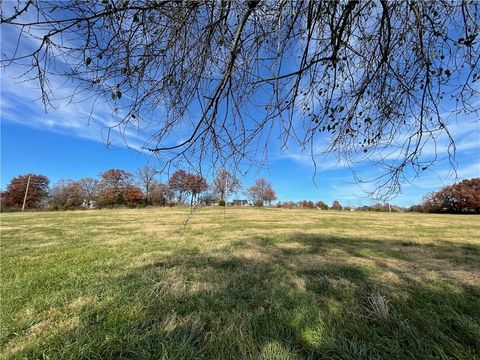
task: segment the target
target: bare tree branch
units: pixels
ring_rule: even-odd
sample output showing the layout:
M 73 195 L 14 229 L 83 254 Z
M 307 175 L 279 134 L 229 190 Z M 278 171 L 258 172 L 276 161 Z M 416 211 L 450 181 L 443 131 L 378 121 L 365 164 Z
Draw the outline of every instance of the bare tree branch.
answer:
M 411 2 L 378 0 L 366 1 L 210 1 L 117 1 L 107 0 L 88 2 L 77 0 L 57 1 L 2 2 L 1 21 L 5 31 L 18 37 L 4 51 L 2 63 L 5 68 L 23 67 L 22 79 L 36 79 L 39 84 L 42 101 L 48 109 L 59 90 L 52 87 L 50 79 L 58 77 L 69 79 L 76 85 L 71 99 L 79 102 L 81 95 L 93 98 L 93 103 L 108 103 L 112 110 L 112 127 L 124 131 L 133 127 L 150 136 L 144 146 L 164 161 L 165 168 L 178 162 L 200 167 L 206 163 L 234 168 L 243 163 L 262 163 L 273 144 L 285 150 L 292 144 L 308 150 L 315 165 L 322 152 L 336 153 L 343 162 L 351 165 L 371 161 L 385 172 L 377 179 L 377 193 L 395 194 L 408 176 L 419 174 L 445 155 L 455 167 L 455 140 L 448 128 L 452 118 L 461 113 L 478 118 L 479 108 L 480 52 L 477 38 L 480 31 L 479 3 L 474 1 Z M 442 136 L 449 141 L 448 152 L 427 157 L 425 148 L 435 145 Z

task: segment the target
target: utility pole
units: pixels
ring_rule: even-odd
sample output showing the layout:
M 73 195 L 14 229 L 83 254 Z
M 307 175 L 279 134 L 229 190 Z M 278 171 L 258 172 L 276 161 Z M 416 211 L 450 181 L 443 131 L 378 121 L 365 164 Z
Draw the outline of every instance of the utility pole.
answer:
M 223 225 L 225 226 L 226 211 L 227 203 L 228 180 L 228 176 L 226 176 L 225 181 L 224 201 L 224 214 Z
M 22 211 L 23 213 L 26 203 L 26 202 L 29 186 L 30 181 L 31 177 L 31 175 L 29 175 L 28 179 L 25 193 L 22 207 Z

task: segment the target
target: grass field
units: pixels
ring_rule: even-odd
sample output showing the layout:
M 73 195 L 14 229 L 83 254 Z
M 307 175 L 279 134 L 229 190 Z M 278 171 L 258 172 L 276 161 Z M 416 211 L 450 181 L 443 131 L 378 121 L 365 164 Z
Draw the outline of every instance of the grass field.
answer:
M 184 233 L 178 231 L 188 209 L 116 210 L 1 214 L 1 358 L 98 359 L 150 358 L 155 359 L 375 359 L 437 359 L 441 358 L 480 359 L 480 216 L 344 212 L 276 209 L 227 209 L 225 221 L 220 208 L 199 209 Z

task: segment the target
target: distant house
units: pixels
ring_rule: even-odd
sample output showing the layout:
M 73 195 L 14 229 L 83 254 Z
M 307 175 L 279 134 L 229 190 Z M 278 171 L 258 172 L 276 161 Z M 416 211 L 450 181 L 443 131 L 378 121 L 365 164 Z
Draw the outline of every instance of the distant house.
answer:
M 234 199 L 236 200 L 232 200 L 232 202 L 230 204 L 234 206 L 248 206 L 248 200 L 244 199 Z
M 218 206 L 218 200 L 210 198 L 204 198 L 206 199 L 202 199 L 200 203 L 205 206 Z
M 88 208 L 92 209 L 96 208 L 96 201 L 94 200 L 90 200 L 89 204 L 86 199 L 84 199 L 81 206 L 84 208 Z

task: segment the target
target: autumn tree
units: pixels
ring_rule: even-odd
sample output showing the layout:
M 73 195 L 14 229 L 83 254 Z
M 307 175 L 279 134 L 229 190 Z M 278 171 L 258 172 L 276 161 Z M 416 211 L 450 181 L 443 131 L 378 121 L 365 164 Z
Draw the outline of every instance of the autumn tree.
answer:
M 49 180 L 46 176 L 34 174 L 26 174 L 24 175 L 20 175 L 12 179 L 3 193 L 2 204 L 2 208 L 22 208 L 23 203 L 28 183 L 28 190 L 26 198 L 25 207 L 30 209 L 39 207 L 48 196 L 48 190 Z
M 334 200 L 331 207 L 332 210 L 342 210 L 342 206 L 340 204 L 337 200 Z
M 156 172 L 152 167 L 148 166 L 144 166 L 144 167 L 138 169 L 137 172 L 137 178 L 139 183 L 142 190 L 145 195 L 145 198 L 147 205 L 150 201 L 150 191 L 152 186 L 155 182 L 155 178 Z
M 297 204 L 296 203 L 292 201 L 289 201 L 284 203 L 284 207 L 289 208 L 287 209 L 291 209 L 297 207 Z
M 259 178 L 246 190 L 245 194 L 251 201 L 254 205 L 259 206 L 263 206 L 265 201 L 269 201 L 272 195 L 275 196 L 275 194 L 273 191 L 271 183 L 263 178 Z
M 328 206 L 325 202 L 321 201 L 317 201 L 315 204 L 315 206 L 317 209 L 324 210 L 328 210 Z
M 80 185 L 78 181 L 73 181 L 68 184 L 67 185 L 66 190 L 68 197 L 66 205 L 67 208 L 76 208 L 81 207 L 84 203 L 85 199 L 84 194 Z
M 142 191 L 142 189 L 137 186 L 133 185 L 127 185 L 123 196 L 125 203 L 130 206 L 137 205 L 141 203 L 144 199 L 144 194 Z
M 431 212 L 467 213 L 480 213 L 480 178 L 467 179 L 452 185 L 446 186 L 439 191 L 427 194 L 424 199 L 423 206 L 426 211 Z
M 225 169 L 220 169 L 217 173 L 211 185 L 212 192 L 217 195 L 218 199 L 227 200 L 226 197 L 227 194 L 236 192 L 241 189 L 241 184 L 239 180 L 232 174 Z
M 197 175 L 191 174 L 187 174 L 187 187 L 188 191 L 191 195 L 190 206 L 193 206 L 194 202 L 198 199 L 198 195 L 208 189 L 208 184 L 206 180 L 204 179 L 202 175 L 198 174 Z
M 94 200 L 95 200 L 98 193 L 99 187 L 99 181 L 96 179 L 90 177 L 86 177 L 79 180 L 78 181 L 79 186 L 82 192 L 82 193 L 84 200 L 84 205 L 88 208 L 92 206 Z
M 184 194 L 189 193 L 189 175 L 185 170 L 179 169 L 173 173 L 168 182 L 169 188 L 177 194 L 178 203 L 181 204 L 184 202 Z
M 314 203 L 311 201 L 309 200 L 305 200 L 301 202 L 301 207 L 308 208 L 312 208 L 314 207 Z
M 275 191 L 271 188 L 269 188 L 265 190 L 264 199 L 264 201 L 269 202 L 267 203 L 271 206 L 272 201 L 274 201 L 277 199 Z
M 243 160 L 255 162 L 260 152 L 272 143 L 272 133 L 280 138 L 279 147 L 296 144 L 314 159 L 319 154 L 317 143 L 325 143 L 325 152 L 338 154 L 348 165 L 370 160 L 383 170 L 376 185 L 390 193 L 396 193 L 406 173 L 415 175 L 433 165 L 440 156 L 428 157 L 424 150 L 444 135 L 450 146 L 440 148 L 453 164 L 455 141 L 449 127 L 453 114 L 466 113 L 478 118 L 479 107 L 477 82 L 480 78 L 479 63 L 480 51 L 478 38 L 480 22 L 478 1 L 298 1 L 156 1 L 148 0 L 92 3 L 84 0 L 52 1 L 31 0 L 24 2 L 3 1 L 1 17 L 3 31 L 17 37 L 9 48 L 2 46 L 2 65 L 25 67 L 22 78 L 38 81 L 40 95 L 46 107 L 54 104 L 55 96 L 64 97 L 66 90 L 53 88 L 55 76 L 66 77 L 73 81 L 71 99 L 93 98 L 92 104 L 111 104 L 114 127 L 126 132 L 134 128 L 139 132 L 146 131 L 149 139 L 143 147 L 167 160 L 168 165 L 185 161 L 199 164 L 204 160 L 238 165 Z M 180 128 L 188 133 L 179 142 L 177 134 Z
M 117 169 L 110 169 L 100 174 L 98 201 L 99 205 L 104 206 L 109 206 L 117 204 L 119 205 L 124 204 L 125 200 L 125 193 L 128 186 L 132 185 L 132 181 L 133 175 L 123 170 Z

